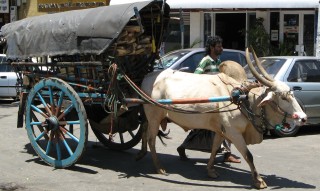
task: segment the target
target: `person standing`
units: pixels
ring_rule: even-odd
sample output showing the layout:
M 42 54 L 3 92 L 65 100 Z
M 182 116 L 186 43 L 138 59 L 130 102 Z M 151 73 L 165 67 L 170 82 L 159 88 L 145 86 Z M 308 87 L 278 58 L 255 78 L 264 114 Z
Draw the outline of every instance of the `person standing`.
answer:
M 220 61 L 219 57 L 223 51 L 222 42 L 222 38 L 218 36 L 213 36 L 215 37 L 208 37 L 206 44 L 206 51 L 205 56 L 200 62 L 194 73 L 199 74 L 214 73 L 218 73 L 219 71 L 219 66 L 221 63 L 221 59 Z
M 215 36 L 213 37 L 209 36 L 207 40 L 205 50 L 206 48 L 206 54 L 204 58 L 200 62 L 194 73 L 199 74 L 213 74 L 219 72 L 219 66 L 221 63 L 219 57 L 223 51 L 223 47 L 222 45 L 223 39 L 219 36 Z M 188 160 L 188 159 L 185 153 L 185 149 L 189 149 L 195 150 L 206 151 L 210 152 L 211 150 L 212 143 L 214 136 L 214 132 L 207 130 L 202 129 L 198 130 L 192 130 L 188 135 L 184 141 L 177 149 L 179 155 L 181 160 Z M 227 162 L 240 163 L 241 161 L 239 158 L 231 153 L 231 143 L 225 139 L 222 144 L 220 149 L 224 154 L 224 161 Z M 200 140 L 198 139 L 212 139 L 210 140 Z M 196 143 L 192 143 L 193 140 L 196 140 Z

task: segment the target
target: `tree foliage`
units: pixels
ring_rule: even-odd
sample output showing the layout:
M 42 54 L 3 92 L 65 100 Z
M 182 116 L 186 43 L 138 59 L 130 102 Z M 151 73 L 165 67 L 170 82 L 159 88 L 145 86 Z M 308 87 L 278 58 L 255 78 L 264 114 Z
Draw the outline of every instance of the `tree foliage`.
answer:
M 271 46 L 270 43 L 270 39 L 269 35 L 265 29 L 263 25 L 263 23 L 264 19 L 260 17 L 261 18 L 257 18 L 253 26 L 247 31 L 248 43 L 251 47 L 252 46 L 258 56 L 265 56 L 270 55 Z

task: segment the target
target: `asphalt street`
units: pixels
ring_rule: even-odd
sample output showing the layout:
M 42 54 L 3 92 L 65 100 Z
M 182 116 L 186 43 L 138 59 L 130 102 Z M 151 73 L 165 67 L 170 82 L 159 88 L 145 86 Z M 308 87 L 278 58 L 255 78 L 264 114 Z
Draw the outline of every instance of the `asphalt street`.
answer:
M 171 139 L 165 140 L 167 146 L 162 145 L 158 139 L 157 144 L 158 157 L 169 174 L 168 176 L 156 174 L 149 152 L 141 161 L 135 161 L 135 155 L 139 150 L 140 144 L 128 151 L 113 151 L 101 146 L 92 132 L 89 132 L 89 141 L 84 156 L 75 166 L 65 169 L 54 169 L 43 162 L 34 152 L 29 142 L 25 129 L 16 128 L 18 106 L 10 101 L 1 100 L 0 108 L 0 190 L 52 191 L 57 190 L 71 190 L 84 191 L 88 190 L 141 191 L 145 190 L 152 191 L 162 190 L 171 191 L 191 191 L 213 190 L 218 191 L 247 190 L 254 189 L 251 185 L 251 174 L 248 166 L 241 156 L 242 164 L 224 163 L 220 154 L 215 161 L 217 170 L 220 174 L 220 178 L 214 179 L 208 178 L 206 172 L 206 164 L 209 157 L 209 153 L 187 150 L 187 155 L 192 159 L 188 161 L 180 161 L 176 149 L 188 133 L 173 124 L 169 125 Z M 320 190 L 320 126 L 303 127 L 296 137 L 284 138 L 266 137 L 261 144 L 248 146 L 252 153 L 257 170 L 264 179 L 268 186 L 265 190 Z M 233 154 L 240 155 L 233 146 Z

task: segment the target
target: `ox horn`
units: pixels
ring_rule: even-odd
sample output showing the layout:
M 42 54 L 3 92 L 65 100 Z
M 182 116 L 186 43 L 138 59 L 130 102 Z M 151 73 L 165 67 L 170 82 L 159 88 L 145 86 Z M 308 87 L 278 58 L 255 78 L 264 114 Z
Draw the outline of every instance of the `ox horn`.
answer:
M 264 85 L 270 87 L 274 86 L 272 85 L 274 84 L 270 81 L 269 81 L 265 78 L 261 76 L 260 75 L 256 70 L 253 65 L 250 58 L 249 53 L 249 51 L 247 47 L 246 50 L 246 60 L 249 68 L 254 77 L 260 82 Z M 259 62 L 254 52 L 253 51 L 254 58 L 256 63 Z
M 274 80 L 266 71 L 262 66 L 262 65 L 258 59 L 254 50 L 253 51 L 253 47 L 252 50 L 255 62 L 260 71 L 265 78 L 270 81 L 273 82 Z

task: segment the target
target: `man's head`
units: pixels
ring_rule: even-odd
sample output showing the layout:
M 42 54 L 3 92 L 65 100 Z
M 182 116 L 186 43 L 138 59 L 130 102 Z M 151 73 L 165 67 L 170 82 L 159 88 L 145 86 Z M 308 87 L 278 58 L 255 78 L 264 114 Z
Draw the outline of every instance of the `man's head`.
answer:
M 219 36 L 212 36 L 214 37 L 209 36 L 206 43 L 206 55 L 212 55 L 212 53 L 216 56 L 220 55 L 221 54 L 223 50 L 222 43 L 223 41 L 221 37 Z

